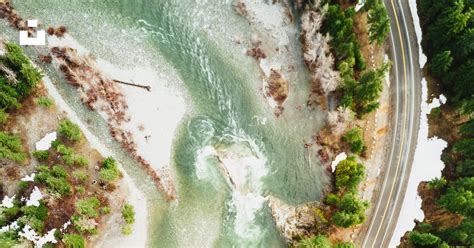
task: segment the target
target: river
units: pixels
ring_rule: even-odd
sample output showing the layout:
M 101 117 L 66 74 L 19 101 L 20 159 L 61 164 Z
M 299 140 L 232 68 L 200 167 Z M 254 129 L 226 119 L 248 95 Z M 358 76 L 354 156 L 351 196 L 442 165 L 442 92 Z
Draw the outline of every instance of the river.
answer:
M 132 68 L 141 65 L 150 66 L 159 73 L 176 75 L 176 80 L 156 83 L 175 84 L 186 97 L 186 115 L 181 121 L 174 138 L 170 165 L 172 169 L 178 196 L 178 201 L 167 202 L 160 197 L 150 197 L 151 207 L 155 208 L 151 216 L 150 247 L 279 247 L 285 245 L 276 228 L 266 201 L 266 196 L 272 195 L 289 204 L 296 204 L 319 200 L 322 190 L 328 180 L 328 175 L 318 162 L 313 148 L 307 149 L 302 145 L 324 124 L 323 113 L 316 110 L 305 109 L 299 110 L 294 106 L 304 105 L 308 93 L 307 74 L 302 62 L 298 61 L 295 76 L 291 78 L 290 95 L 283 115 L 277 119 L 261 92 L 262 79 L 256 62 L 242 51 L 242 47 L 232 41 L 235 36 L 250 37 L 252 33 L 247 21 L 235 13 L 231 0 L 121 0 L 114 1 L 92 0 L 85 1 L 73 0 L 15 0 L 14 5 L 25 18 L 37 19 L 46 25 L 66 25 L 72 37 L 98 57 L 119 66 Z M 104 133 L 108 132 L 104 121 L 99 121 L 91 131 L 110 146 L 114 146 L 126 169 L 148 194 L 158 194 L 143 180 L 144 176 L 137 171 L 136 167 Z M 67 102 L 86 120 L 96 115 L 88 111 L 79 103 L 77 94 L 64 82 L 56 85 Z M 236 185 L 229 182 L 220 163 L 224 164 Z M 291 45 L 300 51 L 296 34 Z M 52 69 L 49 77 L 61 79 Z

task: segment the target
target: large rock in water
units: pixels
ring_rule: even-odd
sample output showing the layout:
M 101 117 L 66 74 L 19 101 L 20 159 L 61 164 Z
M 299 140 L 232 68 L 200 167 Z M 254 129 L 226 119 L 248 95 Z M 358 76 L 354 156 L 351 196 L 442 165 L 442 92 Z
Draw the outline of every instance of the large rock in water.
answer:
M 326 221 L 321 218 L 325 218 L 319 215 L 316 209 L 320 209 L 324 206 L 317 202 L 307 203 L 294 206 L 283 203 L 281 200 L 271 196 L 268 197 L 270 207 L 277 227 L 281 234 L 286 240 L 288 243 L 292 243 L 296 240 L 309 235 L 323 232 L 328 226 Z

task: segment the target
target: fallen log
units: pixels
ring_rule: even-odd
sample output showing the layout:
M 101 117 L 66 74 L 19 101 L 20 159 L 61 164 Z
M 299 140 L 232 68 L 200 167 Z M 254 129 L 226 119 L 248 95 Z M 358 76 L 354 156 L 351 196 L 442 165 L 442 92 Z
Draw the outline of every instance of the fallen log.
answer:
M 113 80 L 114 82 L 126 85 L 137 87 L 145 89 L 150 92 L 151 92 L 151 86 L 146 85 L 142 85 L 133 83 L 126 82 L 114 79 Z

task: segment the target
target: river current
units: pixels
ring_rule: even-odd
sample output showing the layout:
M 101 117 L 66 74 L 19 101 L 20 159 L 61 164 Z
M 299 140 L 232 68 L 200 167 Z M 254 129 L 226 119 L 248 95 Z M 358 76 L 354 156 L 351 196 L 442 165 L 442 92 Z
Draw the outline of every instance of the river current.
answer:
M 177 129 L 173 143 L 171 165 L 179 201 L 167 202 L 158 196 L 150 196 L 150 205 L 153 209 L 150 218 L 151 223 L 149 244 L 153 247 L 279 247 L 285 245 L 276 228 L 266 201 L 267 196 L 274 196 L 289 204 L 297 204 L 318 200 L 322 190 L 328 179 L 326 172 L 319 164 L 315 155 L 314 148 L 306 149 L 303 145 L 324 123 L 323 113 L 316 110 L 303 109 L 299 111 L 295 106 L 305 104 L 308 91 L 306 70 L 301 60 L 296 66 L 298 76 L 290 79 L 290 97 L 285 105 L 286 111 L 277 119 L 261 92 L 262 81 L 257 64 L 232 40 L 236 36 L 248 38 L 253 32 L 244 18 L 236 14 L 230 0 L 116 0 L 112 1 L 94 0 L 15 0 L 14 5 L 25 18 L 37 19 L 46 25 L 66 25 L 73 37 L 96 56 L 123 67 L 150 66 L 159 73 L 176 75 L 176 80 L 161 83 L 174 84 L 186 97 L 187 112 Z M 148 195 L 160 195 L 143 178 L 146 178 L 109 137 L 103 135 L 107 133 L 105 121 L 97 123 L 92 131 L 114 149 L 126 169 Z M 63 82 L 56 85 L 68 103 L 86 120 L 95 115 L 81 106 L 73 89 Z M 290 44 L 299 50 L 298 37 Z M 50 71 L 51 77 L 60 79 L 57 73 Z M 231 174 L 232 182 L 226 177 L 226 173 Z

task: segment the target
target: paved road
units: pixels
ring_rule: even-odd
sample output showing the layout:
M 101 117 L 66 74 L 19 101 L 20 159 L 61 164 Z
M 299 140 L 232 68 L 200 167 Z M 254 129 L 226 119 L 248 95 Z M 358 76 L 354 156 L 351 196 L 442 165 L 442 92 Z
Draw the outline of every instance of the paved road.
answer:
M 391 75 L 391 97 L 393 114 L 392 127 L 392 138 L 387 144 L 389 148 L 383 173 L 379 181 L 372 216 L 368 221 L 368 228 L 361 234 L 365 235 L 362 241 L 362 248 L 371 248 L 388 247 L 397 221 L 404 198 L 409 176 L 410 175 L 419 127 L 419 119 L 421 95 L 420 73 L 416 40 L 410 11 L 407 0 L 384 0 L 391 19 L 391 32 L 390 36 L 391 46 L 390 56 L 393 63 Z

